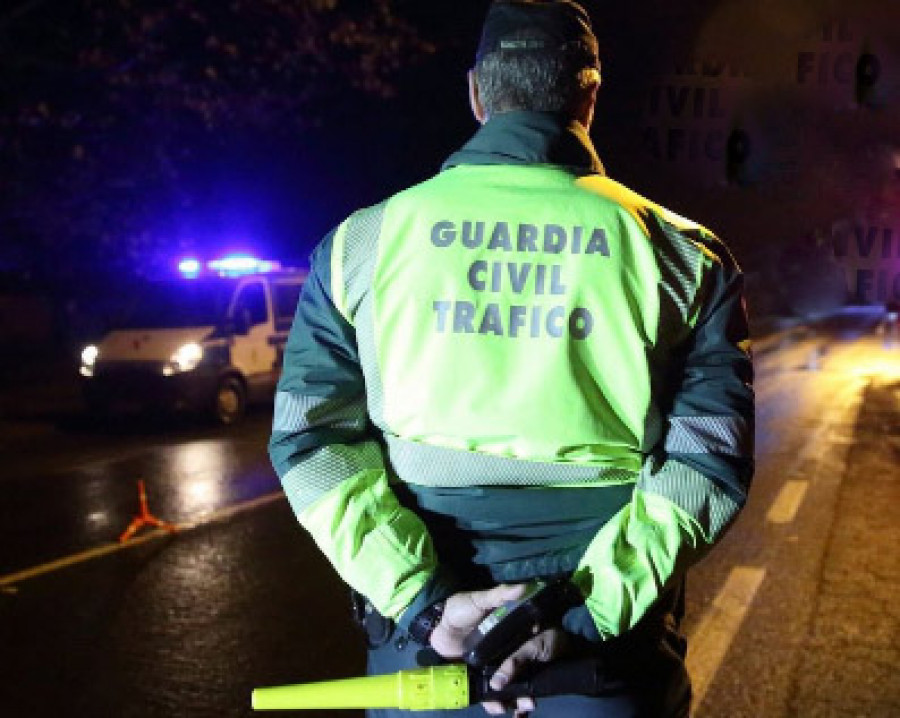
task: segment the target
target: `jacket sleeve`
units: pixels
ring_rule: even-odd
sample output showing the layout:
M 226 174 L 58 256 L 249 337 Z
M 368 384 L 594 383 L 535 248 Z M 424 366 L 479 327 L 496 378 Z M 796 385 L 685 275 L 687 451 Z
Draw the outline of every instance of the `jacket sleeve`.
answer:
M 677 379 L 663 440 L 645 462 L 629 504 L 597 533 L 582 560 L 574 579 L 587 595 L 586 605 L 602 638 L 609 638 L 630 629 L 643 616 L 661 594 L 722 537 L 745 503 L 753 472 L 754 402 L 748 328 L 742 293 L 743 277 L 727 250 L 719 243 L 710 267 L 697 320 L 682 349 L 683 369 Z
M 415 612 L 449 592 L 439 590 L 433 545 L 427 530 L 417 515 L 402 506 L 392 492 L 380 442 L 367 414 L 365 385 L 352 324 L 338 311 L 332 299 L 331 277 L 332 253 L 343 226 L 327 236 L 311 256 L 311 270 L 303 288 L 285 351 L 283 372 L 277 389 L 269 454 L 288 499 L 298 519 L 346 583 L 367 597 L 382 614 L 397 619 L 412 603 Z

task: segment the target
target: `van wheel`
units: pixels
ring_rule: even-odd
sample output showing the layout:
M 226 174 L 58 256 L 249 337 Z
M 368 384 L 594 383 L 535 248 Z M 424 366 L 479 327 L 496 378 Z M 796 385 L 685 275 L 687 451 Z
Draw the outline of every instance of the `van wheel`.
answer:
M 214 407 L 214 419 L 221 425 L 231 425 L 237 423 L 243 417 L 246 407 L 246 392 L 240 380 L 234 377 L 225 377 L 219 383 L 216 391 Z

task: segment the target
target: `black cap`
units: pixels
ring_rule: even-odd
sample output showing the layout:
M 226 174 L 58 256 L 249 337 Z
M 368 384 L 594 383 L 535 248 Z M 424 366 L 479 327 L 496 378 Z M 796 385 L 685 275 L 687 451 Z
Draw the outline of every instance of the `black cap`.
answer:
M 583 49 L 587 65 L 599 67 L 598 46 L 587 12 L 578 4 L 570 0 L 495 0 L 489 8 L 476 54 L 476 62 L 481 60 L 487 54 L 498 51 L 532 51 L 555 50 L 565 46 Z

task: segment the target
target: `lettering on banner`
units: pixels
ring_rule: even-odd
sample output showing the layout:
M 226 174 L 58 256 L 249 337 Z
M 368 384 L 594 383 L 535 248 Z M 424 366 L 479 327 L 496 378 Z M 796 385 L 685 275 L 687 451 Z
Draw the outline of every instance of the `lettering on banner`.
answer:
M 851 85 L 854 81 L 858 56 L 849 45 L 855 41 L 855 35 L 846 17 L 826 20 L 817 34 L 820 45 L 813 50 L 802 50 L 798 52 L 796 80 L 799 85 Z
M 900 301 L 900 228 L 869 224 L 857 224 L 837 228 L 832 233 L 834 256 L 844 269 L 850 293 L 854 300 L 862 304 L 883 303 L 890 301 Z
M 674 165 L 687 165 L 695 177 L 704 177 L 711 182 L 721 181 L 725 176 L 727 153 L 736 94 L 740 92 L 749 74 L 742 68 L 719 58 L 699 58 L 674 63 L 673 71 L 650 89 L 645 108 L 641 139 L 643 150 L 655 160 Z

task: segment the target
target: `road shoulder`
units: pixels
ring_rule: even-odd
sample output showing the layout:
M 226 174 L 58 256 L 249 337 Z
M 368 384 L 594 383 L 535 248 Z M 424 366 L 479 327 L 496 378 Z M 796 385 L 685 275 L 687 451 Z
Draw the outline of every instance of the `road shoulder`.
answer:
M 900 584 L 900 522 L 897 517 L 900 505 L 900 382 L 874 378 L 866 393 L 855 429 L 855 439 L 839 494 L 836 517 L 827 546 L 820 589 L 794 681 L 789 714 L 809 718 L 817 716 L 864 716 L 874 718 L 900 715 L 900 683 L 895 674 L 900 661 L 900 603 L 896 598 L 896 586 Z

